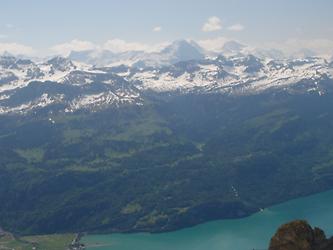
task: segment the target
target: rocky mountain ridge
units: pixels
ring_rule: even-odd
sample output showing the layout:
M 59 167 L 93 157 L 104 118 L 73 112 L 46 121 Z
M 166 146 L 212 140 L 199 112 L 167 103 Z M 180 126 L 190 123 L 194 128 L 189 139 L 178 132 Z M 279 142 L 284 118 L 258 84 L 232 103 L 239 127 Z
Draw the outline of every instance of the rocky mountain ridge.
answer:
M 143 105 L 147 99 L 147 95 L 159 95 L 200 94 L 215 93 L 231 95 L 242 95 L 257 94 L 266 91 L 284 91 L 292 93 L 314 93 L 322 96 L 333 87 L 329 83 L 333 78 L 333 68 L 331 63 L 324 59 L 316 57 L 311 57 L 304 59 L 278 60 L 264 59 L 251 55 L 240 54 L 228 56 L 220 55 L 213 57 L 205 56 L 203 51 L 196 45 L 185 41 L 179 41 L 166 48 L 159 54 L 150 54 L 144 59 L 142 58 L 134 64 L 107 65 L 101 66 L 91 65 L 61 57 L 55 57 L 46 61 L 36 62 L 7 55 L 0 57 L 0 114 L 19 113 L 26 113 L 57 105 L 62 107 L 51 111 L 73 112 L 77 110 L 95 110 L 110 106 L 117 106 L 125 104 Z M 159 65 L 148 66 L 152 60 L 163 62 Z M 229 46 L 231 51 L 236 46 Z M 112 59 L 112 54 L 107 56 Z

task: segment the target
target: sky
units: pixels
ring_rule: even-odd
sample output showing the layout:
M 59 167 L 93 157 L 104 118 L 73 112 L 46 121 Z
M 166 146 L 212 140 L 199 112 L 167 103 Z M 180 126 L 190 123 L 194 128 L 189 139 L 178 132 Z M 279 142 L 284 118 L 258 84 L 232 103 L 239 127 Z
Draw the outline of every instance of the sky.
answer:
M 218 50 L 226 40 L 234 40 L 257 47 L 280 47 L 286 49 L 295 49 L 301 47 L 317 50 L 321 53 L 333 53 L 333 1 L 329 0 L 52 0 L 1 0 L 0 5 L 0 52 L 7 51 L 14 53 L 37 55 L 52 53 L 66 53 L 70 50 L 80 50 L 100 48 L 118 52 L 130 50 L 152 50 L 157 49 L 167 42 L 179 39 L 192 39 L 213 50 Z

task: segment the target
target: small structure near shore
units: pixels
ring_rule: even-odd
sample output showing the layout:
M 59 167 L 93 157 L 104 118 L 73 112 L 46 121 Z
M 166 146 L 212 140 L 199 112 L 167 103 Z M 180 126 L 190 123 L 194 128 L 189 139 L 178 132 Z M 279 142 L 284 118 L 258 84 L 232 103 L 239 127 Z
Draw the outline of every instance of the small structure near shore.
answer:
M 82 236 L 82 233 L 78 233 L 75 237 L 70 245 L 69 244 L 68 250 L 85 250 L 85 245 L 82 243 L 80 243 L 80 240 Z

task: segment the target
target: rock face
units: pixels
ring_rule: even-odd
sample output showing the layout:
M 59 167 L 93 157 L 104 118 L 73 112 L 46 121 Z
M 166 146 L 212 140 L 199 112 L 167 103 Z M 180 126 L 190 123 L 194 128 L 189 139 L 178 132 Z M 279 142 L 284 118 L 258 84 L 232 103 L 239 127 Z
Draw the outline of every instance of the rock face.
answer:
M 324 232 L 318 228 L 313 228 L 305 221 L 298 220 L 282 225 L 275 234 L 272 238 L 270 242 L 269 250 L 333 250 L 333 238 L 327 239 Z

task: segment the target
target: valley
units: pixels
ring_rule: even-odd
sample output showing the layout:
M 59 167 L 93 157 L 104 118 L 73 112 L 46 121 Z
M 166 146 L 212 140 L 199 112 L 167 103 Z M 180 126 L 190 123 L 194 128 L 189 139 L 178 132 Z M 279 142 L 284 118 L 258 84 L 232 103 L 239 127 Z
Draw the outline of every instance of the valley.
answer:
M 270 205 L 301 196 L 332 189 L 331 169 L 332 143 L 330 132 L 333 115 L 331 111 L 332 99 L 330 93 L 321 97 L 317 94 L 291 95 L 282 93 L 278 95 L 266 94 L 258 96 L 223 98 L 219 95 L 203 96 L 180 96 L 150 105 L 107 109 L 103 111 L 71 114 L 53 113 L 2 117 L 0 142 L 1 154 L 1 201 L 0 221 L 4 228 L 26 234 L 87 231 L 92 232 L 133 232 L 142 231 L 157 232 L 174 230 L 211 220 L 244 217 Z
M 186 41 L 176 41 L 154 59 L 162 57 L 169 60 L 157 60 L 160 65 L 149 65 L 151 54 L 140 57 L 141 63 L 116 66 L 94 66 L 60 57 L 37 63 L 8 56 L 2 56 L 0 62 L 2 78 L 0 88 L 0 204 L 0 223 L 6 230 L 24 235 L 81 232 L 163 232 L 176 230 L 213 220 L 243 218 L 274 204 L 302 196 L 332 189 L 332 139 L 331 126 L 333 122 L 332 104 L 333 86 L 330 63 L 320 58 L 270 60 L 248 55 L 219 56 L 212 58 L 202 55 L 198 46 Z M 182 58 L 184 51 L 190 51 L 193 58 Z
M 333 190 L 333 29 L 333 0 L 270 0 L 247 0 L 163 1 L 141 0 L 56 1 L 2 0 L 0 4 L 0 250 L 272 250 L 332 250 L 333 246 Z

